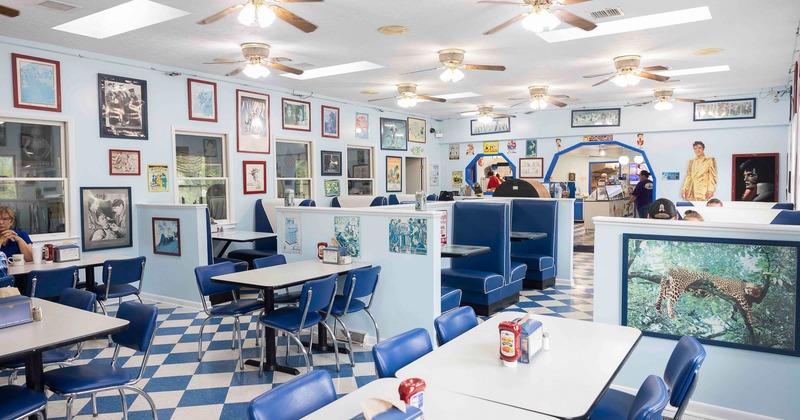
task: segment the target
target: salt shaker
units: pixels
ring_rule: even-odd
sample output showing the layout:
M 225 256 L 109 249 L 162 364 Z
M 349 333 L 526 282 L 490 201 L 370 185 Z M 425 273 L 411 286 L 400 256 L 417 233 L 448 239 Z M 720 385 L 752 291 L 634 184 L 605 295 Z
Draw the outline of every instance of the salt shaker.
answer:
M 32 316 L 34 321 L 42 321 L 42 308 L 38 306 L 32 308 Z
M 427 210 L 426 198 L 425 193 L 424 191 L 417 191 L 415 194 L 415 210 L 418 211 L 423 211 Z

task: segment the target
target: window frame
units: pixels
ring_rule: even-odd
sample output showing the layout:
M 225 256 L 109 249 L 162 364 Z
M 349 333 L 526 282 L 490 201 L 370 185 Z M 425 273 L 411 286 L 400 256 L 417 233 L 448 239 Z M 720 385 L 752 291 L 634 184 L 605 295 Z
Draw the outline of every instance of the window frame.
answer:
M 173 127 L 172 132 L 172 165 L 170 172 L 173 182 L 173 200 L 175 204 L 180 204 L 180 193 L 179 189 L 181 180 L 221 180 L 225 181 L 227 218 L 214 220 L 219 223 L 229 223 L 233 222 L 232 214 L 235 214 L 232 186 L 232 174 L 229 149 L 230 136 L 227 132 L 210 130 L 199 131 L 195 129 Z M 177 135 L 184 135 L 200 137 L 216 137 L 221 138 L 222 144 L 220 149 L 223 156 L 221 160 L 223 166 L 222 176 L 218 177 L 200 177 L 192 178 L 178 177 L 177 166 Z
M 347 159 L 347 162 L 345 178 L 345 185 L 349 196 L 349 185 L 350 181 L 370 181 L 371 189 L 371 193 L 365 195 L 376 195 L 375 170 L 375 148 L 371 146 L 359 144 L 347 144 L 345 150 L 345 155 Z M 362 149 L 369 150 L 370 154 L 369 162 L 370 168 L 370 178 L 350 178 L 350 172 L 349 151 L 352 149 Z
M 310 140 L 283 138 L 275 138 L 273 146 L 274 153 L 273 164 L 274 173 L 275 173 L 273 186 L 275 190 L 276 198 L 284 198 L 279 187 L 282 180 L 308 180 L 309 184 L 309 198 L 314 200 L 315 182 L 315 177 L 316 173 L 315 168 L 315 157 L 314 142 Z M 308 146 L 307 150 L 308 172 L 308 178 L 294 178 L 279 177 L 278 172 L 278 143 L 289 143 L 304 144 Z

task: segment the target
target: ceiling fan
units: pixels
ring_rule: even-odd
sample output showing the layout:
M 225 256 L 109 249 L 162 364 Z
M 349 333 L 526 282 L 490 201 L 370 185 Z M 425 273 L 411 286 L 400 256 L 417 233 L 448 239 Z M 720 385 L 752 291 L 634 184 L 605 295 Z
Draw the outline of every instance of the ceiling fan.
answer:
M 657 110 L 668 110 L 673 108 L 672 102 L 681 102 L 702 103 L 706 100 L 681 98 L 674 98 L 673 95 L 674 89 L 670 88 L 662 88 L 654 90 L 655 99 L 640 103 L 629 104 L 624 106 L 635 106 L 639 107 L 656 101 L 654 108 Z
M 471 116 L 478 115 L 477 121 L 483 124 L 487 124 L 492 122 L 496 118 L 502 118 L 506 117 L 513 118 L 517 117 L 514 115 L 506 114 L 502 114 L 493 112 L 494 106 L 492 105 L 479 105 L 477 111 L 467 111 L 460 114 L 462 116 Z
M 420 95 L 416 93 L 417 85 L 413 83 L 405 83 L 397 85 L 398 96 L 368 100 L 371 102 L 396 98 L 398 99 L 397 103 L 399 107 L 407 108 L 415 106 L 419 100 L 424 100 L 438 102 L 446 102 L 446 99 L 424 95 Z
M 237 18 L 239 22 L 247 26 L 257 25 L 264 28 L 272 24 L 276 17 L 307 33 L 315 31 L 317 26 L 280 6 L 279 3 L 321 2 L 324 0 L 248 0 L 244 3 L 231 6 L 196 23 L 203 25 L 212 23 L 236 11 L 241 10 Z
M 523 13 L 485 32 L 484 35 L 491 35 L 521 20 L 521 23 L 523 27 L 534 32 L 542 32 L 546 29 L 551 30 L 563 22 L 569 25 L 577 27 L 586 31 L 592 31 L 597 25 L 590 21 L 571 13 L 561 9 L 552 9 L 556 7 L 581 3 L 591 0 L 523 0 L 523 3 L 507 1 L 482 0 L 477 3 L 508 4 L 532 8 L 532 10 Z
M 278 63 L 282 59 L 278 58 L 268 59 L 270 46 L 263 43 L 242 43 L 241 48 L 245 60 L 234 60 L 218 58 L 212 61 L 204 64 L 223 64 L 246 63 L 234 70 L 226 74 L 226 76 L 233 76 L 241 72 L 247 76 L 253 78 L 260 78 L 267 77 L 270 73 L 268 67 L 297 75 L 301 75 L 304 71 Z
M 549 86 L 528 86 L 529 98 L 527 98 L 522 102 L 517 103 L 511 106 L 512 108 L 526 102 L 530 101 L 530 107 L 534 110 L 545 109 L 549 103 L 558 107 L 565 107 L 567 104 L 554 98 L 570 98 L 566 95 L 548 95 Z M 511 98 L 508 100 L 519 100 L 523 98 Z
M 3 15 L 11 18 L 19 16 L 20 12 L 18 10 L 8 7 L 0 5 L 0 15 Z
M 660 71 L 669 70 L 669 68 L 664 66 L 659 66 L 639 67 L 641 56 L 635 55 L 627 55 L 614 58 L 614 64 L 616 72 L 588 75 L 582 76 L 585 78 L 592 78 L 604 76 L 609 76 L 599 82 L 592 85 L 594 87 L 609 81 L 613 81 L 617 85 L 623 87 L 636 85 L 643 78 L 649 79 L 661 82 L 665 82 L 671 78 L 651 73 L 649 71 Z
M 443 67 L 432 68 L 404 73 L 402 75 L 417 73 L 435 70 L 444 69 L 445 71 L 440 75 L 440 79 L 445 82 L 457 82 L 463 79 L 464 75 L 460 68 L 471 70 L 505 71 L 505 66 L 493 65 L 463 64 L 465 51 L 461 49 L 445 49 L 438 51 L 439 62 L 440 61 Z

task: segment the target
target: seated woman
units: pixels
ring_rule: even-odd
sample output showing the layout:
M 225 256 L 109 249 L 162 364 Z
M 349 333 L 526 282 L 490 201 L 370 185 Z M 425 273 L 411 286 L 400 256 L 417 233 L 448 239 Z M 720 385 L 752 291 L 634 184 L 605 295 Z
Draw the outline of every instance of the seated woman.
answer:
M 32 242 L 28 234 L 21 230 L 16 230 L 12 229 L 15 219 L 13 209 L 7 206 L 0 206 L 0 250 L 9 257 L 15 254 L 23 254 L 26 261 L 32 261 L 33 257 L 32 252 Z

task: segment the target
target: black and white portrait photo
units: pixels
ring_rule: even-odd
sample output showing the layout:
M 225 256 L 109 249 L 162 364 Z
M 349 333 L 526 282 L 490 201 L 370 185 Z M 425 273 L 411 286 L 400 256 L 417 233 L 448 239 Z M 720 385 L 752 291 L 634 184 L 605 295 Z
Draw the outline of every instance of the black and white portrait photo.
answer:
M 81 227 L 83 251 L 89 251 L 132 246 L 131 221 L 131 187 L 110 188 L 106 187 L 82 187 L 80 191 L 81 203 Z
M 100 137 L 115 138 L 148 139 L 147 106 L 147 82 L 143 80 L 132 79 L 102 74 L 98 74 L 100 110 Z

